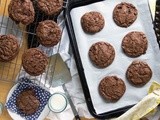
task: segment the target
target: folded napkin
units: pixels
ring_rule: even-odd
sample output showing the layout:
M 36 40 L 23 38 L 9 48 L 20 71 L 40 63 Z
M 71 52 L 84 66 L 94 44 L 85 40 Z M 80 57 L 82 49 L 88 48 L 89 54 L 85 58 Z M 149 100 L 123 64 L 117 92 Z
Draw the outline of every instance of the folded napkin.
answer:
M 17 85 L 18 84 L 16 88 L 13 92 L 11 96 L 7 102 L 5 106 L 6 106 L 6 108 L 11 110 L 13 112 L 18 114 L 23 117 L 27 120 L 37 120 L 39 116 L 43 110 L 45 106 L 46 106 L 49 99 L 51 95 L 50 92 L 49 92 L 36 84 L 37 83 L 34 83 L 30 80 L 26 78 L 22 78 L 18 81 Z M 26 116 L 20 111 L 19 110 L 16 105 L 16 99 L 19 94 L 25 89 L 27 88 L 33 88 L 35 92 L 36 96 L 40 102 L 40 105 L 38 109 L 34 114 Z

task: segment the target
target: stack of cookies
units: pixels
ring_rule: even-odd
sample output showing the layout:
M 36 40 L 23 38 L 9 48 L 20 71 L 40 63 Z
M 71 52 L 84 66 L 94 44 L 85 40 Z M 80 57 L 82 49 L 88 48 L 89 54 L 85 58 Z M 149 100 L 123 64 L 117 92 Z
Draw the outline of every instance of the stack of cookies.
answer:
M 98 69 L 103 69 L 110 66 L 114 61 L 116 58 L 116 49 L 111 43 L 103 41 L 98 41 L 90 46 L 88 53 L 89 58 L 93 66 Z M 137 58 L 146 53 L 148 46 L 148 41 L 146 36 L 143 32 L 139 31 L 128 31 L 128 33 L 123 37 L 121 45 L 121 48 L 124 54 L 128 57 L 132 59 Z M 99 89 L 98 89 L 100 94 L 104 99 L 108 101 L 115 102 L 119 100 L 124 94 L 126 90 L 126 86 L 124 80 L 123 80 L 116 75 L 111 75 L 113 76 L 107 76 L 102 79 L 99 84 Z M 143 86 L 151 79 L 152 75 L 152 71 L 148 64 L 142 60 L 133 60 L 133 61 L 128 67 L 125 74 L 126 74 L 126 78 L 129 82 L 131 84 L 136 87 L 141 87 Z M 113 20 L 116 25 L 124 29 L 126 29 L 133 25 L 136 20 L 138 15 L 138 11 L 134 5 L 130 3 L 123 2 L 118 4 L 117 4 L 113 10 L 112 17 L 113 15 Z M 103 16 L 100 12 L 95 11 L 91 11 L 82 15 L 81 20 L 81 26 L 84 32 L 87 34 L 93 35 L 99 32 L 104 28 L 105 24 L 105 20 Z

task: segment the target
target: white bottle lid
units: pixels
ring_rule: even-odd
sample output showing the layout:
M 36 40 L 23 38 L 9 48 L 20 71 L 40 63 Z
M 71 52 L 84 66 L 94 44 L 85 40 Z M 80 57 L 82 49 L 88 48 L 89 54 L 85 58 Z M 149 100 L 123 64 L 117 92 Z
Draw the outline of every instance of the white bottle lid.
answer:
M 60 112 L 64 111 L 67 106 L 67 99 L 64 93 L 57 92 L 57 93 L 52 94 L 52 95 L 49 99 L 49 103 L 48 104 L 49 108 L 51 111 L 59 113 Z

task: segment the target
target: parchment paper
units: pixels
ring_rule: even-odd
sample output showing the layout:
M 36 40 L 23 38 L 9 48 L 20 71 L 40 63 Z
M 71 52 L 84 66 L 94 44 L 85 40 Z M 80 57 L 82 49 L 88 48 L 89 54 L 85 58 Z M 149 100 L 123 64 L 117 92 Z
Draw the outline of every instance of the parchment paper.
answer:
M 87 82 L 91 96 L 92 101 L 97 114 L 98 114 L 110 111 L 130 105 L 135 104 L 139 101 L 145 96 L 147 95 L 147 90 L 151 84 L 153 80 L 160 82 L 159 77 L 160 79 L 160 53 L 159 49 L 153 28 L 151 16 L 147 0 L 106 0 L 100 2 L 72 9 L 70 14 L 71 14 L 73 24 L 79 51 L 83 66 Z M 88 54 L 89 49 L 92 44 L 99 41 L 105 41 L 110 43 L 114 48 L 116 52 L 115 58 L 112 64 L 108 67 L 104 69 L 99 69 L 92 65 L 89 59 Z M 98 92 L 98 87 L 99 83 L 104 77 L 111 75 L 115 75 L 123 79 L 126 85 L 126 91 L 120 100 L 114 103 L 108 102 L 101 97 Z M 148 48 L 146 54 L 139 56 L 141 57 L 133 58 L 127 57 L 123 52 L 121 48 L 121 43 L 124 36 L 131 31 L 141 31 L 145 33 L 147 37 L 148 41 Z M 143 87 L 135 87 L 130 84 L 127 80 L 125 76 L 126 71 L 128 67 L 132 62 L 132 61 L 136 59 L 146 61 L 152 69 L 153 73 L 151 80 Z M 130 27 L 126 28 L 122 28 L 117 26 L 114 22 L 112 18 L 112 14 L 114 7 L 118 4 L 122 2 L 122 1 L 131 3 L 137 7 L 138 11 L 138 18 Z M 93 35 L 86 34 L 81 27 L 80 20 L 83 14 L 90 11 L 98 11 L 104 16 L 105 20 L 105 25 L 102 31 Z

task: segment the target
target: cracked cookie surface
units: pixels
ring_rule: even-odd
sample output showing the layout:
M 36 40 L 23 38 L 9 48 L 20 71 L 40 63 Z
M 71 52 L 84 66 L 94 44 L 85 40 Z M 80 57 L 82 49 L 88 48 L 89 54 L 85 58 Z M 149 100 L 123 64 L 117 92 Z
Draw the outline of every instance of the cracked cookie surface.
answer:
M 8 9 L 9 16 L 11 19 L 17 23 L 23 23 L 21 24 L 27 25 L 33 22 L 34 21 L 35 13 L 33 5 L 31 1 L 29 0 L 11 0 L 9 4 Z
M 26 72 L 31 75 L 33 76 L 37 76 L 41 74 L 45 71 L 46 67 L 48 64 L 48 58 L 42 51 L 37 49 L 38 48 L 31 48 L 27 50 L 23 53 L 22 58 L 22 65 Z
M 19 110 L 25 114 L 26 115 L 31 115 L 35 113 L 38 109 L 40 105 L 40 102 L 37 98 L 34 90 L 30 88 L 27 88 L 23 90 L 18 96 L 16 100 L 16 104 Z
M 10 61 L 16 57 L 19 51 L 19 47 L 18 40 L 14 35 L 10 34 L 8 35 L 0 35 L 0 61 L 2 62 L 6 62 Z
M 98 32 L 102 30 L 104 26 L 105 22 L 105 21 L 101 13 L 94 11 L 90 11 L 92 12 L 88 12 L 84 14 L 81 18 L 81 25 L 83 29 L 85 32 L 93 34 Z
M 148 41 L 145 34 L 142 32 L 134 31 L 132 32 L 131 32 L 126 35 L 125 36 L 122 41 L 122 48 L 125 54 L 131 57 L 137 57 L 143 54 L 145 54 L 148 47 Z
M 112 45 L 106 42 L 101 41 L 101 42 L 94 43 L 90 48 L 89 51 L 89 57 L 93 64 L 100 68 L 104 68 L 109 66 L 113 61 L 115 57 L 115 51 Z
M 132 62 L 128 68 L 126 72 L 126 76 L 129 82 L 130 82 L 134 85 L 137 86 L 141 86 L 146 84 L 151 79 L 152 75 L 152 71 L 148 64 L 146 62 L 138 60 L 136 60 Z
M 118 26 L 123 27 L 128 27 L 134 23 L 134 22 L 137 18 L 138 12 L 135 6 L 129 3 L 123 2 L 117 5 L 116 6 L 113 11 L 113 19 Z
M 36 39 L 40 42 L 39 43 L 46 47 L 52 47 L 56 45 L 57 45 L 61 38 L 61 35 L 62 33 L 60 28 L 57 24 L 57 23 L 51 20 L 44 20 L 46 21 L 39 22 L 38 26 L 36 30 L 36 34 L 38 39 Z
M 125 92 L 126 88 L 125 84 L 122 79 L 117 77 L 118 76 L 108 76 L 104 78 L 100 81 L 99 86 L 99 92 L 100 94 L 103 98 L 112 102 L 114 102 L 118 100 L 122 97 Z
M 63 5 L 63 0 L 38 0 L 37 3 L 38 8 L 47 15 L 52 16 L 50 15 L 55 15 L 59 14 L 62 9 Z

